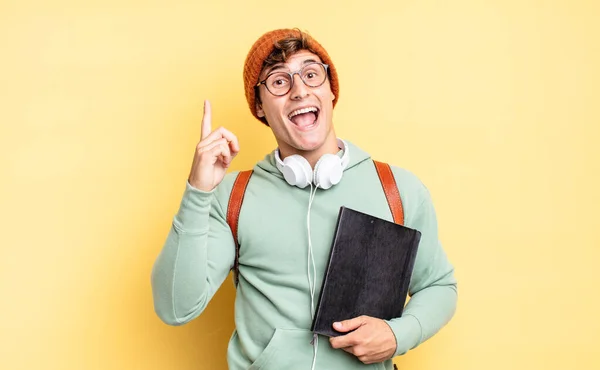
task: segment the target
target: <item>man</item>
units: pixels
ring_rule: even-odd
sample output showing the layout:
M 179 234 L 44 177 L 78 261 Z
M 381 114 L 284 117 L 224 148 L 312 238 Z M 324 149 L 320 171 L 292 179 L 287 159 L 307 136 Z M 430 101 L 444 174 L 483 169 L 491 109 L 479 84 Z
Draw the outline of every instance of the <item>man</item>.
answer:
M 406 226 L 418 230 L 422 233 L 409 291 L 411 298 L 401 317 L 387 320 L 361 316 L 333 324 L 335 330 L 346 334 L 333 338 L 315 337 L 310 329 L 326 266 L 340 205 L 390 220 L 390 210 L 370 155 L 351 143 L 337 138 L 332 121 L 333 109 L 339 97 L 338 76 L 332 61 L 324 48 L 310 36 L 299 31 L 285 29 L 268 32 L 257 40 L 247 56 L 244 68 L 244 87 L 252 115 L 271 128 L 277 142 L 277 148 L 256 165 L 245 192 L 237 234 L 240 250 L 237 264 L 235 242 L 226 218 L 230 194 L 237 173 L 226 174 L 227 168 L 240 149 L 236 136 L 222 127 L 212 131 L 210 104 L 206 101 L 201 135 L 181 204 L 163 249 L 156 261 L 152 274 L 155 309 L 161 319 L 169 325 L 183 325 L 201 314 L 234 265 L 239 266 L 239 277 L 235 305 L 235 330 L 230 340 L 227 357 L 230 369 L 393 369 L 392 357 L 404 354 L 438 332 L 454 315 L 457 297 L 453 268 L 438 241 L 436 214 L 426 187 L 411 172 L 392 166 L 392 171 L 402 198 Z

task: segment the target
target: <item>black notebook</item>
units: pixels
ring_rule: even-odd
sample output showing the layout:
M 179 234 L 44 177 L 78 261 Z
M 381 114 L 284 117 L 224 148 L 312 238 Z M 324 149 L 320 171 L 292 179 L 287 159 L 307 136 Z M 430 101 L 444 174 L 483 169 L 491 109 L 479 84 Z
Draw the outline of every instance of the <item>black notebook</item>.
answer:
M 332 337 L 344 334 L 333 329 L 332 323 L 365 315 L 386 320 L 396 317 L 400 317 L 404 308 L 421 233 L 416 230 L 345 207 L 341 207 L 333 240 L 328 266 L 326 271 L 311 330 L 316 333 Z

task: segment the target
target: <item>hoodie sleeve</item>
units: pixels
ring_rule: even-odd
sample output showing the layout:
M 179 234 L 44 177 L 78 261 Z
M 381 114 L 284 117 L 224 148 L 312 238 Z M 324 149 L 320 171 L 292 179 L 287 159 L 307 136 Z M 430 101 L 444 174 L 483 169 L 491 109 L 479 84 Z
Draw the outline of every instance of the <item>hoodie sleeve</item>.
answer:
M 457 282 L 454 276 L 454 270 L 445 253 L 438 239 L 438 231 L 436 215 L 429 192 L 422 184 L 420 190 L 419 204 L 413 212 L 409 212 L 410 219 L 406 218 L 406 226 L 416 229 L 422 233 L 409 290 L 410 299 L 403 312 L 401 317 L 392 319 L 387 322 L 396 337 L 397 347 L 394 356 L 403 355 L 436 334 L 440 329 L 448 323 L 455 313 L 457 301 Z
M 192 320 L 202 313 L 215 293 L 227 277 L 235 259 L 235 245 L 231 231 L 226 221 L 226 217 L 216 195 L 224 183 L 209 193 L 193 188 L 188 181 L 178 212 L 175 216 L 164 246 L 154 264 L 151 275 L 151 281 L 155 311 L 162 321 L 170 325 L 182 325 Z

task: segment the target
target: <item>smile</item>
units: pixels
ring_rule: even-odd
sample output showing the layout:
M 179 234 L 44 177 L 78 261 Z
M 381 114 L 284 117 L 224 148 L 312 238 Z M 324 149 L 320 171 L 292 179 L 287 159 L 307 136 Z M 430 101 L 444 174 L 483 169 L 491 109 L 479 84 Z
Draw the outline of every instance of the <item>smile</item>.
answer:
M 316 114 L 317 116 L 319 111 L 317 107 L 312 106 L 310 107 L 309 107 L 298 109 L 290 113 L 288 116 L 288 117 L 291 121 L 293 117 L 300 114 L 310 113 L 311 112 Z
M 311 129 L 316 126 L 319 113 L 319 109 L 314 106 L 311 106 L 297 109 L 288 114 L 288 119 L 296 126 L 302 130 L 307 130 Z

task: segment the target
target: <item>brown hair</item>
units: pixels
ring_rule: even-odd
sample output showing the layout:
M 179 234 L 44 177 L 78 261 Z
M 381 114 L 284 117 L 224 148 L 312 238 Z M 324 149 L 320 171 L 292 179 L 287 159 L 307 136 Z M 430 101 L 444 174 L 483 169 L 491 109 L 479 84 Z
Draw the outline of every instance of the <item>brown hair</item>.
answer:
M 302 50 L 307 50 L 314 54 L 318 54 L 308 46 L 307 37 L 302 31 L 296 29 L 300 36 L 292 36 L 279 40 L 274 43 L 274 49 L 263 62 L 261 73 L 264 68 L 269 67 L 278 63 L 285 63 L 289 57 Z

